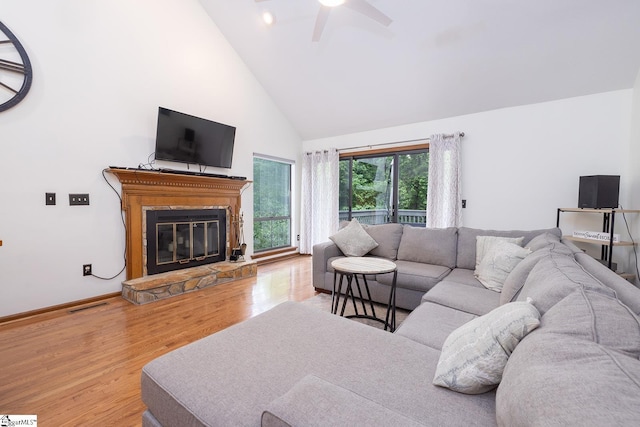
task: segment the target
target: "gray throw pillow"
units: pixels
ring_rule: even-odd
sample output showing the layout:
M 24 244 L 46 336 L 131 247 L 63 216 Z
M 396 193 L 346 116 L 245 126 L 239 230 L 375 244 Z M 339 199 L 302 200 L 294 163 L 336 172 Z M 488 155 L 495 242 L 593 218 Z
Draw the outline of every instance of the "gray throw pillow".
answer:
M 359 257 L 364 255 L 379 245 L 363 228 L 355 218 L 348 224 L 348 225 L 340 230 L 334 235 L 329 237 L 338 247 L 344 255 Z
M 486 392 L 494 388 L 501 380 L 503 371 L 509 357 L 520 341 L 530 332 L 539 326 L 540 315 L 536 308 L 529 301 L 506 303 L 487 314 L 472 320 L 461 326 L 450 334 L 445 341 L 436 370 L 433 384 L 466 394 L 478 394 Z

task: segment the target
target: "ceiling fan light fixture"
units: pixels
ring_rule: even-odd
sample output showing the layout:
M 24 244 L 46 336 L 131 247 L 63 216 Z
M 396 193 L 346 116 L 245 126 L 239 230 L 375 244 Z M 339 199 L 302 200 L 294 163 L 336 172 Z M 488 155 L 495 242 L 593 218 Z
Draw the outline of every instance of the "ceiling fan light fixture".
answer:
M 344 4 L 345 0 L 319 0 L 319 1 L 323 6 L 330 7 L 335 7 Z

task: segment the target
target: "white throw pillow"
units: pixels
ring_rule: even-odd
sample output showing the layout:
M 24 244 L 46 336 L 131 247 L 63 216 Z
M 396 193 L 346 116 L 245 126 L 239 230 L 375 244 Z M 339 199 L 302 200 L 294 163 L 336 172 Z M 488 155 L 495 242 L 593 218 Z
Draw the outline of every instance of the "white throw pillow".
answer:
M 501 240 L 491 246 L 491 249 L 487 252 L 474 273 L 480 282 L 487 288 L 500 293 L 504 283 L 510 272 L 532 251 L 527 248 L 524 248 L 514 243 Z
M 445 340 L 433 380 L 434 385 L 445 387 L 455 391 L 467 394 L 478 394 L 486 392 L 494 388 L 501 381 L 503 371 L 509 357 L 519 342 L 530 332 L 540 325 L 540 315 L 537 309 L 529 301 L 513 302 L 500 306 L 487 314 L 472 320 L 452 332 Z
M 476 236 L 476 258 L 475 269 L 477 269 L 480 263 L 486 254 L 496 242 L 501 241 L 505 241 L 516 244 L 522 246 L 523 241 L 524 237 L 511 238 L 509 237 L 487 236 Z
M 348 224 L 348 225 L 340 230 L 334 235 L 329 237 L 346 256 L 354 256 L 359 257 L 366 254 L 378 246 L 378 243 L 369 235 L 355 218 Z

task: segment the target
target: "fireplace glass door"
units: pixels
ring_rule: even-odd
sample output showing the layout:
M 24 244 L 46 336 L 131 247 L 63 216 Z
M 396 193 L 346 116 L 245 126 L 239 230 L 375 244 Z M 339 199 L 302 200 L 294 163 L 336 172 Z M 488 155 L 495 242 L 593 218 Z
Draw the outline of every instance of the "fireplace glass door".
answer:
M 216 210 L 216 214 L 209 213 L 205 221 L 203 214 L 195 215 L 177 211 L 149 211 L 147 215 L 147 271 L 151 274 L 225 260 L 224 246 L 226 241 L 226 212 L 222 210 Z

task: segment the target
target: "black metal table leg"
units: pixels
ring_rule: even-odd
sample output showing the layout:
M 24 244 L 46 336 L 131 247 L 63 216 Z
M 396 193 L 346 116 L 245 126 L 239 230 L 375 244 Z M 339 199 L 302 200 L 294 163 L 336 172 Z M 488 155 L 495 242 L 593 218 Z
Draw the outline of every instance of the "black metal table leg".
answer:
M 344 299 L 343 304 L 341 310 L 340 316 L 344 316 L 344 314 L 349 296 L 350 295 L 352 295 L 352 301 L 353 299 L 352 283 L 353 275 L 351 274 L 347 274 L 347 287 L 345 291 Z M 355 301 L 354 303 L 354 308 L 355 306 Z
M 392 282 L 386 316 L 385 319 L 385 331 L 388 327 L 391 332 L 395 332 L 396 320 L 396 298 L 395 296 L 396 292 L 396 288 L 397 270 L 393 272 L 394 276 Z M 388 322 L 391 320 L 391 323 Z
M 363 310 L 364 315 L 368 315 L 364 299 L 363 300 L 362 292 L 360 284 L 358 280 L 357 274 L 354 274 L 355 279 L 357 288 L 359 293 L 359 297 Z M 356 307 L 355 300 L 354 301 L 354 310 L 356 315 L 358 315 L 359 314 Z

